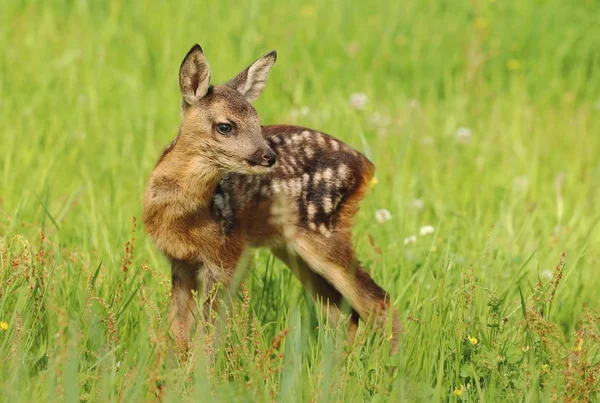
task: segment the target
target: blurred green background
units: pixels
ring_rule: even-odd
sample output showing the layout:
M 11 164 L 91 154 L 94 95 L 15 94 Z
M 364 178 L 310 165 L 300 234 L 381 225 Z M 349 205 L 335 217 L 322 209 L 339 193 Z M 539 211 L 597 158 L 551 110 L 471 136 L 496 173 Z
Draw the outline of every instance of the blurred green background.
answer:
M 217 401 L 483 401 L 594 400 L 599 398 L 600 286 L 599 266 L 600 170 L 600 1 L 467 1 L 289 2 L 29 1 L 6 0 L 0 4 L 0 357 L 0 400 L 119 400 L 124 401 L 213 399 Z M 400 353 L 391 357 L 381 336 L 360 331 L 357 347 L 345 346 L 342 329 L 331 329 L 290 272 L 264 252 L 258 252 L 239 301 L 231 310 L 223 346 L 212 352 L 217 360 L 207 365 L 202 339 L 185 362 L 173 359 L 168 334 L 169 267 L 139 227 L 142 196 L 147 178 L 163 148 L 177 133 L 180 112 L 177 74 L 182 57 L 196 41 L 202 45 L 211 65 L 213 82 L 224 82 L 265 52 L 276 48 L 279 56 L 257 108 L 264 124 L 289 123 L 314 128 L 334 135 L 366 154 L 377 166 L 378 184 L 363 203 L 355 227 L 356 248 L 374 278 L 391 294 L 406 326 Z

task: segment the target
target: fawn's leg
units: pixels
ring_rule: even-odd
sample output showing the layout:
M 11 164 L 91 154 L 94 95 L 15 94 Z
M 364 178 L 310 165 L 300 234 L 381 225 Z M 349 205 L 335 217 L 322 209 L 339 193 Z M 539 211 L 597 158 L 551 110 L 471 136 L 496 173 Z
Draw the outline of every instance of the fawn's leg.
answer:
M 198 291 L 199 280 L 198 277 L 201 264 L 178 261 L 172 261 L 172 292 L 169 318 L 171 325 L 171 330 L 178 346 L 185 349 L 188 343 L 193 325 L 197 316 L 197 303 L 192 294 Z
M 389 295 L 374 281 L 357 260 L 350 242 L 343 237 L 336 237 L 333 233 L 329 239 L 311 234 L 299 234 L 294 243 L 294 249 L 310 267 L 314 272 L 321 276 L 330 284 L 337 289 L 364 321 L 384 327 L 391 309 L 392 321 L 392 335 L 391 339 L 393 352 L 397 350 L 401 329 L 398 312 L 391 305 Z
M 226 256 L 219 264 L 214 264 L 209 262 L 205 262 L 205 270 L 203 270 L 201 277 L 203 285 L 203 315 L 205 322 L 205 330 L 210 333 L 213 329 L 216 321 L 220 316 L 220 308 L 221 298 L 225 298 L 226 303 L 231 300 L 230 296 L 236 295 L 240 284 L 246 272 L 246 262 L 244 258 L 243 249 L 240 247 L 236 249 L 230 247 Z M 214 342 L 218 341 L 218 331 L 214 333 Z
M 342 308 L 345 301 L 340 293 L 320 275 L 310 269 L 309 265 L 298 255 L 283 248 L 279 249 L 273 249 L 272 252 L 275 256 L 286 264 L 301 282 L 306 289 L 311 293 L 314 299 L 320 303 L 328 318 L 334 326 L 337 326 L 342 318 Z M 348 335 L 350 342 L 354 339 L 358 326 L 359 315 L 354 309 L 350 308 L 350 316 L 348 326 Z

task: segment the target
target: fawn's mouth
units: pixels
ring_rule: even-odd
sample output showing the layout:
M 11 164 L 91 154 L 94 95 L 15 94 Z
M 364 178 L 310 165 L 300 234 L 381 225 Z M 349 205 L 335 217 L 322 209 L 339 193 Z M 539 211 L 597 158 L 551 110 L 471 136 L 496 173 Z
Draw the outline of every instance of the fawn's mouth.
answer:
M 250 160 L 246 159 L 248 160 L 245 160 L 247 166 L 250 173 L 258 173 L 256 174 L 266 173 L 270 172 L 272 168 L 276 165 L 276 163 L 269 165 L 265 163 L 258 163 L 254 161 Z

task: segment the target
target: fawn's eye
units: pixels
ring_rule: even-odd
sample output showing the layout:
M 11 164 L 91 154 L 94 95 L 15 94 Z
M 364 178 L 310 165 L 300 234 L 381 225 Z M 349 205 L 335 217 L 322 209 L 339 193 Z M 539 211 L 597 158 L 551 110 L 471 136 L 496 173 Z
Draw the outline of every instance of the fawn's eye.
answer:
M 216 126 L 216 130 L 221 134 L 225 135 L 230 133 L 232 130 L 232 126 L 229 124 L 225 123 L 221 123 Z

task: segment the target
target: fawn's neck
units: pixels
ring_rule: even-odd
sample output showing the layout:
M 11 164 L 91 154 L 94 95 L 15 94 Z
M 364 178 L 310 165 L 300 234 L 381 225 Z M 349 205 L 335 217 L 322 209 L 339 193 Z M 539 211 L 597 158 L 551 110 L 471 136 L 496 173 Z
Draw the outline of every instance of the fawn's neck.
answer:
M 149 190 L 153 197 L 165 204 L 165 208 L 173 208 L 173 215 L 184 215 L 197 212 L 201 209 L 208 209 L 216 187 L 223 175 L 222 171 L 207 159 L 198 154 L 192 155 L 174 150 L 166 155 L 156 168 L 152 176 L 152 183 Z

